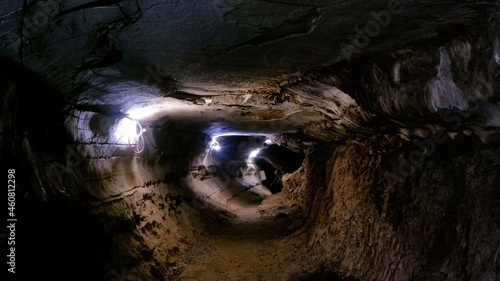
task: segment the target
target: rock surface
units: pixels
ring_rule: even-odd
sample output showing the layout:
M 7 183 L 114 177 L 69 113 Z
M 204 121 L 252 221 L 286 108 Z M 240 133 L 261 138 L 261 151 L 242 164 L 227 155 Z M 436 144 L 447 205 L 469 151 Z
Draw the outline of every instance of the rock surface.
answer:
M 162 1 L 103 0 L 91 1 L 7 1 L 0 3 L 0 153 L 3 170 L 16 168 L 20 222 L 18 270 L 20 274 L 44 280 L 485 280 L 500 280 L 499 138 L 500 114 L 500 9 L 498 1 L 242 1 L 238 0 Z M 140 142 L 127 136 L 135 119 L 143 126 L 144 152 L 133 153 Z M 284 153 L 263 149 L 265 139 Z M 213 140 L 220 141 L 220 151 L 210 150 Z M 249 156 L 258 148 L 263 154 Z M 3 203 L 8 195 L 0 194 Z

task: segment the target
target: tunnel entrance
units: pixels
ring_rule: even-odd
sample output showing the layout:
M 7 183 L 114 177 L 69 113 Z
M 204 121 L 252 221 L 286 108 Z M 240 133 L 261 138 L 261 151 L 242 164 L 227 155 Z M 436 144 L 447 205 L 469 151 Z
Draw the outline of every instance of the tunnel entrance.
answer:
M 292 173 L 297 170 L 301 166 L 305 156 L 303 153 L 296 153 L 285 147 L 270 143 L 266 143 L 266 146 L 260 150 L 254 160 L 256 164 L 266 175 L 266 179 L 263 180 L 263 184 L 274 194 L 281 192 L 283 188 L 281 180 L 282 176 L 287 173 Z
M 213 136 L 207 139 L 204 152 L 194 160 L 190 175 L 187 179 L 188 185 L 199 197 L 222 209 L 232 211 L 236 214 L 241 213 L 241 208 L 256 209 L 268 196 L 281 192 L 283 187 L 281 181 L 283 174 L 292 173 L 300 167 L 304 158 L 303 154 L 294 152 L 286 148 L 273 143 L 270 136 L 260 135 L 245 135 L 229 134 L 225 135 Z
M 210 143 L 208 153 L 213 155 L 214 159 L 220 163 L 225 163 L 226 172 L 231 176 L 237 178 L 244 186 L 261 185 L 274 194 L 281 192 L 283 187 L 281 181 L 282 176 L 287 173 L 291 173 L 298 169 L 302 164 L 304 157 L 304 153 L 296 153 L 285 147 L 275 144 L 268 138 L 264 136 L 254 136 L 227 135 L 223 136 L 214 137 Z

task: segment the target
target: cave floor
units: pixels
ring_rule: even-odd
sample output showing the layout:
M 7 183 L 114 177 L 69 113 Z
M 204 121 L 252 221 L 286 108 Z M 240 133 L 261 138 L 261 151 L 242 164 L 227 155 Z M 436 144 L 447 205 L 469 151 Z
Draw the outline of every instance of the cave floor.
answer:
M 292 275 L 303 278 L 318 271 L 317 263 L 313 257 L 308 257 L 304 251 L 305 241 L 304 235 L 293 232 L 301 222 L 293 213 L 290 206 L 283 202 L 281 195 L 277 194 L 268 199 L 264 200 L 262 204 L 257 206 L 242 206 L 235 218 L 227 221 L 215 230 L 201 238 L 198 242 L 177 264 L 177 274 L 172 275 L 169 280 L 290 280 Z

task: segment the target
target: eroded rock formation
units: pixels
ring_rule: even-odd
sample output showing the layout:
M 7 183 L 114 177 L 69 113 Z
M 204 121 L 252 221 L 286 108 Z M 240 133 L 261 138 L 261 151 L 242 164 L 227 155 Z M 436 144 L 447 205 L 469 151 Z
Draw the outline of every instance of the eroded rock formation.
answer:
M 500 280 L 499 136 L 500 114 L 500 34 L 498 1 L 230 1 L 46 1 L 4 1 L 0 6 L 0 107 L 2 175 L 8 169 L 16 169 L 18 278 L 35 276 L 44 280 Z M 137 123 L 145 129 L 138 139 Z

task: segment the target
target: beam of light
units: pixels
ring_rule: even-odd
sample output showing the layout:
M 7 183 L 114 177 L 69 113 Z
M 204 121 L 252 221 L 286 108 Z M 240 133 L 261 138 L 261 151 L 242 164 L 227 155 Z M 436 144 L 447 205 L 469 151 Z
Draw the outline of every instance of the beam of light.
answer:
M 149 117 L 155 114 L 158 110 L 157 108 L 151 107 L 144 107 L 140 108 L 134 108 L 127 111 L 127 115 L 132 119 L 139 120 L 144 118 Z
M 268 138 L 267 140 L 266 138 L 265 143 L 266 145 L 270 145 L 274 143 L 270 140 Z
M 261 149 L 262 148 L 258 148 L 253 150 L 249 153 L 249 156 L 248 154 L 249 159 L 253 158 L 257 156 Z

